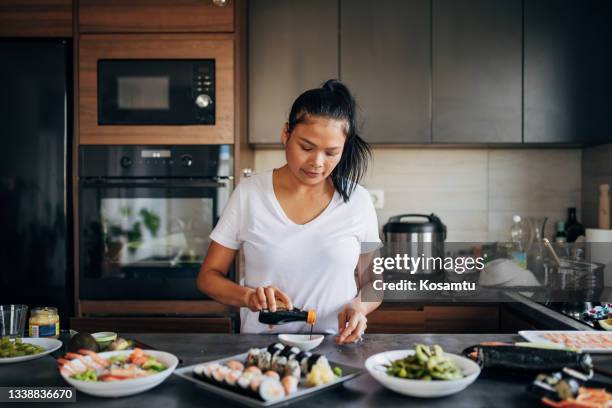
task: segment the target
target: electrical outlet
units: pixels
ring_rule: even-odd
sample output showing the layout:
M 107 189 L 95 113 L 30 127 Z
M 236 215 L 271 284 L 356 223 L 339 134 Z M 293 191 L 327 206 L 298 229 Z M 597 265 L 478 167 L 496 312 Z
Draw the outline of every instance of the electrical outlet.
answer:
M 380 189 L 369 189 L 368 191 L 374 205 L 375 209 L 383 209 L 384 207 L 384 190 Z

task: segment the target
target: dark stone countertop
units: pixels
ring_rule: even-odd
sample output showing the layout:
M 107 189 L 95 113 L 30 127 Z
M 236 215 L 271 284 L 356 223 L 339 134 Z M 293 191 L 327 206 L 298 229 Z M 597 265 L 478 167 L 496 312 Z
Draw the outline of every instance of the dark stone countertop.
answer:
M 446 397 L 433 399 L 417 399 L 396 394 L 386 389 L 366 373 L 338 387 L 290 405 L 298 407 L 372 407 L 409 405 L 415 407 L 527 407 L 540 405 L 525 394 L 526 383 L 510 378 L 493 378 L 483 375 L 473 384 L 461 393 Z M 362 366 L 367 357 L 381 351 L 410 348 L 416 343 L 438 343 L 448 352 L 459 353 L 466 347 L 482 341 L 512 341 L 519 340 L 518 336 L 511 334 L 370 334 L 360 344 L 337 346 L 329 335 L 317 350 L 333 361 L 355 366 Z M 122 334 L 126 337 L 134 338 L 155 348 L 173 353 L 183 360 L 184 366 L 245 352 L 252 347 L 264 347 L 275 340 L 275 336 L 265 335 L 213 334 Z M 238 406 L 238 404 L 199 388 L 194 384 L 173 375 L 158 387 L 138 395 L 115 399 L 104 399 L 77 393 L 77 406 L 125 408 L 139 407 L 154 408 Z M 54 357 L 47 356 L 28 362 L 0 366 L 0 386 L 66 386 L 59 374 Z M 74 407 L 75 403 L 57 404 L 36 403 L 36 407 L 48 406 L 53 407 Z M 600 357 L 598 361 L 603 367 L 612 368 L 612 357 Z M 7 406 L 23 407 L 28 404 L 1 404 Z

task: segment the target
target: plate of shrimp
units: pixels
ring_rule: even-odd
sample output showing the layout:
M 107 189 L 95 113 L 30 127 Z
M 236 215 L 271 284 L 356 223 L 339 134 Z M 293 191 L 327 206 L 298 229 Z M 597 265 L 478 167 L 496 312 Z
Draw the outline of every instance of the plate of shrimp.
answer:
M 179 361 L 175 355 L 163 351 L 136 349 L 98 353 L 89 350 L 81 349 L 76 353 L 68 353 L 62 358 L 58 359 L 60 373 L 66 382 L 85 394 L 101 397 L 122 397 L 143 392 L 155 387 L 165 380 L 174 370 L 177 366 Z

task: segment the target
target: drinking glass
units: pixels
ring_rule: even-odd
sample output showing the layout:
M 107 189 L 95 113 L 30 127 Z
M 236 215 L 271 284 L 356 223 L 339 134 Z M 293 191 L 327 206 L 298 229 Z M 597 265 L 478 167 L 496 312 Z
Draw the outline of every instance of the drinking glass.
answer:
M 0 337 L 8 336 L 12 338 L 17 337 L 22 337 L 24 333 L 27 313 L 28 309 L 27 305 L 11 304 L 6 305 L 0 305 Z

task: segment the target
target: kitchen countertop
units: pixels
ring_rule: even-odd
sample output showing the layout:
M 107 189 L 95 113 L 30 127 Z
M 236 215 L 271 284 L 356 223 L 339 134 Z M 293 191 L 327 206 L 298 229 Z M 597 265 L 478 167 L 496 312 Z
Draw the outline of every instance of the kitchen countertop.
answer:
M 408 405 L 416 407 L 517 407 L 541 406 L 526 394 L 525 389 L 527 383 L 511 379 L 500 380 L 482 375 L 477 381 L 461 393 L 452 396 L 434 399 L 420 399 L 402 396 L 385 389 L 366 373 L 333 390 L 290 404 L 296 407 L 320 407 L 324 406 L 371 407 Z M 514 341 L 520 339 L 516 334 L 365 334 L 363 343 L 337 347 L 330 335 L 316 351 L 325 354 L 330 360 L 361 367 L 368 356 L 387 350 L 410 348 L 416 343 L 438 343 L 448 352 L 459 353 L 466 347 L 482 341 Z M 243 352 L 252 347 L 264 347 L 275 340 L 275 336 L 239 334 L 136 334 L 122 333 L 125 337 L 134 338 L 155 348 L 176 354 L 182 359 L 185 366 Z M 156 388 L 138 395 L 116 399 L 103 399 L 77 393 L 78 406 L 118 408 L 140 406 L 150 408 L 199 407 L 224 407 L 240 405 L 199 388 L 193 384 L 173 375 Z M 55 360 L 50 355 L 23 363 L 0 366 L 0 386 L 66 386 L 58 372 Z M 594 358 L 597 365 L 612 369 L 612 356 L 599 356 Z M 37 407 L 47 406 L 54 407 L 74 407 L 74 403 L 60 404 L 48 404 L 36 403 Z M 24 404 L 2 404 L 2 406 L 24 407 Z

